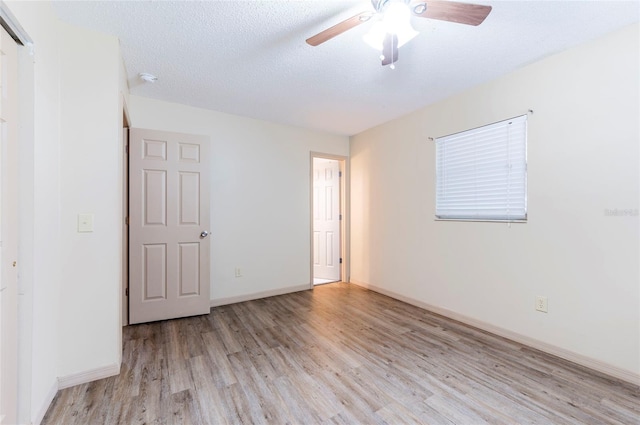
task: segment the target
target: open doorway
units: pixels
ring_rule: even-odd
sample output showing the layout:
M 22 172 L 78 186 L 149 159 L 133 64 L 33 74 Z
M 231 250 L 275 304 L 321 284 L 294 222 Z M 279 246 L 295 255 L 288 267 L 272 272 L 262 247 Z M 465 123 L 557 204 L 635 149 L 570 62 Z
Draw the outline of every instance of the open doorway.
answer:
M 315 285 L 346 280 L 345 263 L 343 256 L 345 249 L 345 236 L 344 210 L 346 202 L 345 191 L 345 158 L 320 154 L 312 154 L 311 162 L 312 168 L 311 179 L 312 201 L 311 209 L 312 213 L 312 263 L 311 267 L 312 277 L 312 284 Z

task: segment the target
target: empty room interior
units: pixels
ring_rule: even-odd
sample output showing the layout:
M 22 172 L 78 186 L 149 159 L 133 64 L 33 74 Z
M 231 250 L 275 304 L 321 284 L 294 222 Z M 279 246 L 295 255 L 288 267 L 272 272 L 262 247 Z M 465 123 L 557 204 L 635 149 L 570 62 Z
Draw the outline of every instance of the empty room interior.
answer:
M 640 3 L 636 1 L 471 1 L 369 0 L 323 1 L 1 1 L 0 138 L 0 424 L 281 424 L 530 424 L 640 424 Z

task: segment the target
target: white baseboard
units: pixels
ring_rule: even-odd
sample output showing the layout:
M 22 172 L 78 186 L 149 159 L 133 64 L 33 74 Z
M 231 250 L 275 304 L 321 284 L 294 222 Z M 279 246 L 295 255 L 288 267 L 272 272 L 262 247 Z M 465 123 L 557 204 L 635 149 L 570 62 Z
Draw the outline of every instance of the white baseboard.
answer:
M 640 385 L 640 374 L 635 373 L 557 346 L 484 322 L 458 313 L 445 308 L 434 306 L 412 298 L 372 285 L 351 280 L 351 283 L 356 285 L 424 309 L 446 317 L 494 334 L 567 360 L 613 377 L 636 385 Z
M 214 299 L 210 301 L 210 306 L 214 307 L 231 304 L 248 301 L 280 295 L 312 289 L 310 284 L 306 284 L 304 285 L 299 285 L 254 293 L 231 297 Z
M 34 425 L 40 425 L 43 419 L 59 389 L 58 382 L 56 379 L 53 383 L 42 405 L 36 414 L 32 419 L 31 423 Z
M 120 373 L 120 364 L 116 363 L 82 372 L 61 377 L 58 378 L 58 388 L 63 389 L 101 379 L 117 375 Z

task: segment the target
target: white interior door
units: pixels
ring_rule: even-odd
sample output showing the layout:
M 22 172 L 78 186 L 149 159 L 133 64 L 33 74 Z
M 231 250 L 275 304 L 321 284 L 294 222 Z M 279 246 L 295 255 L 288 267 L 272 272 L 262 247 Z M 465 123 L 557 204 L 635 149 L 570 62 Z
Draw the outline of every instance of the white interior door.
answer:
M 17 399 L 18 383 L 17 379 L 18 361 L 18 302 L 17 261 L 18 233 L 17 158 L 17 45 L 4 29 L 0 27 L 0 233 L 0 424 L 17 424 Z
M 209 137 L 138 129 L 131 129 L 129 138 L 130 154 L 129 226 L 130 232 L 129 323 L 133 324 L 210 313 L 209 255 L 209 181 L 208 177 L 209 155 Z
M 339 161 L 322 158 L 313 158 L 313 236 L 314 280 L 321 279 L 325 281 L 340 281 L 340 169 Z

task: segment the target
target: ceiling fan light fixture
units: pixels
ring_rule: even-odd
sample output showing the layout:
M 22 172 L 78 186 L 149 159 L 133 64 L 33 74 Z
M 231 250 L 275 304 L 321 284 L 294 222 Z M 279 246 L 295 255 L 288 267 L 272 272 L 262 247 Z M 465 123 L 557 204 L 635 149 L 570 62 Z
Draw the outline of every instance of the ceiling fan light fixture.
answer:
M 383 20 L 389 31 L 391 32 L 402 27 L 406 25 L 410 25 L 410 20 L 411 14 L 409 9 L 407 5 L 403 2 L 394 2 L 389 4 L 386 10 L 384 11 Z
M 374 23 L 369 31 L 363 36 L 363 40 L 370 46 L 376 50 L 382 51 L 383 47 L 383 42 L 385 37 L 386 31 L 385 25 L 380 21 Z
M 395 34 L 398 39 L 398 49 L 416 36 L 418 32 L 414 30 L 410 23 L 411 13 L 407 5 L 403 2 L 395 2 L 388 5 L 384 13 L 382 20 L 374 23 L 368 33 L 363 36 L 363 40 L 373 48 L 380 51 L 383 49 L 383 42 L 386 34 Z
M 386 32 L 392 34 L 396 34 L 398 38 L 398 47 L 400 47 L 415 37 L 418 33 L 411 25 L 411 12 L 408 6 L 405 2 L 394 2 L 389 4 L 383 16 L 383 22 L 386 28 Z

